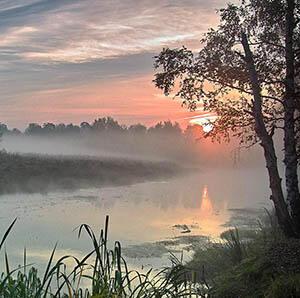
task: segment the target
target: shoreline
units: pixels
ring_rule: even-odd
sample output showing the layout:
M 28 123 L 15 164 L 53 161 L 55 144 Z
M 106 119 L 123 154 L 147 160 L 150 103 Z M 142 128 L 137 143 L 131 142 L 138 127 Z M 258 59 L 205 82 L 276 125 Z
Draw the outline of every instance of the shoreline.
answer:
M 0 194 L 27 193 L 45 193 L 57 190 L 60 191 L 68 191 L 82 188 L 97 187 L 128 185 L 141 182 L 158 180 L 164 178 L 175 177 L 185 170 L 175 163 L 167 162 L 145 161 L 121 158 L 97 158 L 89 156 L 67 156 L 28 154 L 23 154 L 0 152 Z

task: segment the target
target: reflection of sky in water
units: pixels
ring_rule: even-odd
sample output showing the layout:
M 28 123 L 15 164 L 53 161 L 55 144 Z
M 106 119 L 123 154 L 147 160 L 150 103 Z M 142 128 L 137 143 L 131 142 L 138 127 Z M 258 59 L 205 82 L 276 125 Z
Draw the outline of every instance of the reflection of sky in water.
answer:
M 2 232 L 16 216 L 18 220 L 6 244 L 10 257 L 18 262 L 16 256 L 21 256 L 25 245 L 28 253 L 29 260 L 38 264 L 43 263 L 47 260 L 54 245 L 58 240 L 58 255 L 69 253 L 79 256 L 89 251 L 90 247 L 87 237 L 77 238 L 77 233 L 74 229 L 82 223 L 89 223 L 96 231 L 103 226 L 105 215 L 110 215 L 109 237 L 112 241 L 120 240 L 123 246 L 147 242 L 152 242 L 182 235 L 182 231 L 173 225 L 188 225 L 191 229 L 190 235 L 208 235 L 216 238 L 224 228 L 221 226 L 228 218 L 227 208 L 257 206 L 260 202 L 267 203 L 268 191 L 263 185 L 267 185 L 263 171 L 259 172 L 257 169 L 243 173 L 239 170 L 218 170 L 181 177 L 161 182 L 149 182 L 128 186 L 81 190 L 70 193 L 57 193 L 26 195 L 22 194 L 0 196 L 0 226 Z M 152 264 L 159 263 L 159 259 L 153 259 Z M 257 186 L 259 180 L 262 185 Z

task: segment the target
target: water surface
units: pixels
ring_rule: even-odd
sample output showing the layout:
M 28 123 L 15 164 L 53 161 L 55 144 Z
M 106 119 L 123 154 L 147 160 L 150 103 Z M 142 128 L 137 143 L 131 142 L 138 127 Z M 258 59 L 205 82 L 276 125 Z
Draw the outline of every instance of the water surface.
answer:
M 247 170 L 235 169 L 212 169 L 170 179 L 162 181 L 148 182 L 125 186 L 85 189 L 69 192 L 65 192 L 41 194 L 24 194 L 4 195 L 0 196 L 0 225 L 2 233 L 12 220 L 17 216 L 18 220 L 6 244 L 10 259 L 21 264 L 23 251 L 25 245 L 29 261 L 38 265 L 46 262 L 54 245 L 58 241 L 58 248 L 57 255 L 74 254 L 81 257 L 92 248 L 86 236 L 78 240 L 76 227 L 83 223 L 90 224 L 96 232 L 104 225 L 105 214 L 110 216 L 109 237 L 112 244 L 114 240 L 119 240 L 127 251 L 129 263 L 133 264 L 138 267 L 168 265 L 168 257 L 164 250 L 156 255 L 155 249 L 161 248 L 161 241 L 171 240 L 177 237 L 203 235 L 215 238 L 225 229 L 223 225 L 230 217 L 230 208 L 261 208 L 269 204 L 266 176 L 263 169 L 252 168 Z M 150 245 L 147 250 L 147 258 L 142 258 L 140 249 L 146 248 Z M 184 252 L 189 257 L 190 253 Z

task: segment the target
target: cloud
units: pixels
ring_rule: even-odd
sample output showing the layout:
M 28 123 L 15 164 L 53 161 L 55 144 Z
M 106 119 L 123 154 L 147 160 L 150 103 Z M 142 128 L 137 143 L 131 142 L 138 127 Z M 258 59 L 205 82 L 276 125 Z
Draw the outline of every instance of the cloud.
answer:
M 0 50 L 15 50 L 15 55 L 25 60 L 43 63 L 78 63 L 127 55 L 156 51 L 167 45 L 172 46 L 177 46 L 196 39 L 200 39 L 201 34 L 216 21 L 215 8 L 221 5 L 222 1 L 212 1 L 196 0 L 192 1 L 156 0 L 151 1 L 141 0 L 117 0 L 113 1 L 107 0 L 98 1 L 94 0 L 78 1 L 53 0 L 49 1 L 24 1 L 25 5 L 21 5 L 22 1 L 14 0 L 0 6 L 0 25 L 5 31 L 1 36 L 5 42 L 0 42 Z
M 193 35 L 189 34 L 176 35 L 163 37 L 158 37 L 148 40 L 140 40 L 138 43 L 128 42 L 121 39 L 119 41 L 105 42 L 99 41 L 92 39 L 74 42 L 70 42 L 65 48 L 46 52 L 29 52 L 21 54 L 22 57 L 31 60 L 36 60 L 52 62 L 67 62 L 78 63 L 101 59 L 105 59 L 136 54 L 147 52 L 154 50 L 156 46 L 160 45 L 164 42 L 170 44 L 176 41 L 184 41 L 186 37 L 192 37 Z
M 16 46 L 26 42 L 26 41 L 30 41 L 30 36 L 38 31 L 38 29 L 34 27 L 26 26 L 21 27 L 11 28 L 7 33 L 0 35 L 0 47 Z
M 102 113 L 113 115 L 126 122 L 139 121 L 150 123 L 167 118 L 181 120 L 189 115 L 181 110 L 180 103 L 160 98 L 153 88 L 151 81 L 153 77 L 153 58 L 164 46 L 175 47 L 185 45 L 194 49 L 198 47 L 201 34 L 218 22 L 215 9 L 224 6 L 225 0 L 64 0 L 0 0 L 0 122 L 6 122 L 10 125 L 22 126 L 30 121 L 78 121 L 91 118 Z M 144 78 L 140 84 L 135 79 L 140 77 Z

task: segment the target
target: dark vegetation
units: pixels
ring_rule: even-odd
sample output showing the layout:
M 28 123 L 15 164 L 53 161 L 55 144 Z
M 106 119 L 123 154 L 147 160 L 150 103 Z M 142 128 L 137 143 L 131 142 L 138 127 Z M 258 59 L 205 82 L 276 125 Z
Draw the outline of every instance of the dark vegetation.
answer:
M 9 129 L 7 125 L 3 123 L 0 123 L 0 135 L 20 135 L 22 134 L 30 136 L 46 136 L 73 135 L 101 133 L 105 132 L 108 133 L 128 133 L 133 135 L 154 134 L 160 133 L 178 135 L 183 134 L 190 135 L 193 131 L 193 126 L 189 126 L 183 133 L 178 123 L 169 121 L 158 122 L 155 126 L 147 127 L 142 124 L 136 124 L 128 126 L 119 124 L 118 121 L 110 117 L 104 117 L 93 120 L 93 123 L 83 122 L 79 125 L 62 123 L 58 124 L 50 123 L 48 122 L 41 125 L 37 123 L 30 123 L 23 132 L 16 128 Z
M 228 230 L 221 234 L 222 242 L 212 242 L 197 250 L 192 260 L 186 266 L 189 270 L 198 272 L 196 279 L 200 282 L 204 280 L 210 286 L 208 292 L 213 297 L 224 298 L 247 297 L 267 297 L 278 298 L 285 297 L 289 298 L 296 297 L 300 297 L 300 240 L 286 238 L 282 233 L 276 219 L 275 214 L 269 214 L 263 218 L 263 221 L 257 222 L 256 227 L 252 226 L 252 229 L 238 228 Z
M 171 177 L 181 172 L 182 168 L 173 163 L 165 162 L 157 162 L 133 160 L 117 158 L 98 158 L 63 156 L 25 155 L 7 153 L 4 151 L 0 152 L 0 194 L 8 193 L 23 192 L 29 193 L 61 190 L 69 190 L 81 188 L 129 184 L 149 180 L 153 180 Z

